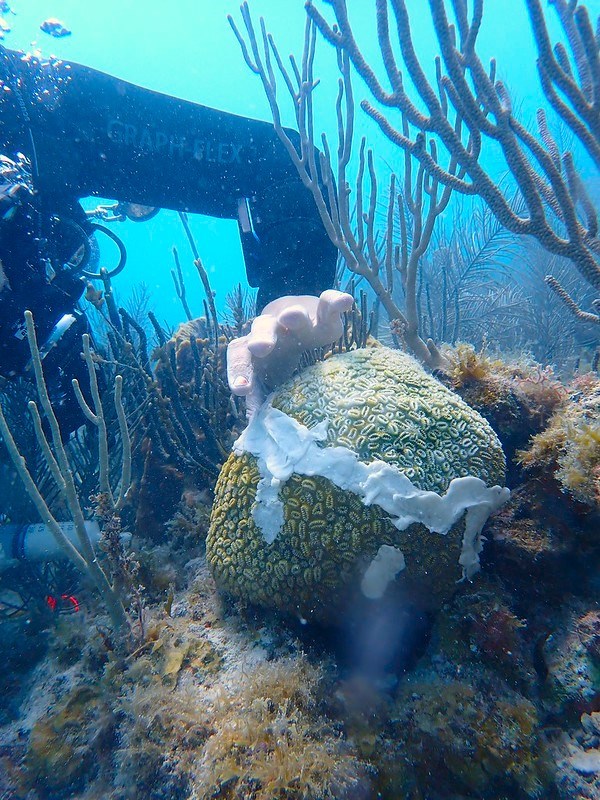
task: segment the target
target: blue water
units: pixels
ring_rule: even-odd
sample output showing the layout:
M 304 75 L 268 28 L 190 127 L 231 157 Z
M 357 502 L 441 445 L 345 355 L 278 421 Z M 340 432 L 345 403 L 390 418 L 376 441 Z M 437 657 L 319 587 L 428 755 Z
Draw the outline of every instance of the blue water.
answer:
M 248 70 L 226 18 L 229 12 L 240 22 L 239 6 L 233 1 L 181 0 L 169 4 L 155 0 L 108 0 L 92 3 L 75 0 L 16 0 L 10 5 L 16 14 L 6 16 L 13 28 L 4 41 L 10 48 L 32 50 L 85 64 L 148 88 L 241 115 L 270 120 L 270 113 L 259 79 Z M 114 282 L 121 304 L 141 282 L 147 285 L 158 317 L 173 326 L 184 317 L 173 287 L 171 246 L 179 248 L 192 312 L 202 313 L 202 292 L 176 213 L 165 210 L 146 224 L 121 223 L 115 229 L 128 249 L 128 266 Z M 499 76 L 509 85 L 515 106 L 521 109 L 521 118 L 534 124 L 536 108 L 543 103 L 536 72 L 529 23 L 522 0 L 506 0 L 486 4 L 485 20 L 478 43 L 482 57 L 496 56 Z M 221 310 L 227 294 L 238 282 L 246 283 L 236 221 L 195 216 L 191 224 Z M 300 55 L 303 42 L 304 0 L 252 0 L 250 6 L 256 21 L 263 14 L 284 56 L 292 52 Z M 317 131 L 326 131 L 332 142 L 335 138 L 334 102 L 338 78 L 333 49 L 322 41 L 318 45 L 315 73 L 323 80 L 315 95 Z M 363 134 L 376 151 L 376 166 L 384 182 L 399 153 L 377 130 L 375 125 L 358 109 L 356 145 Z M 425 0 L 409 0 L 415 43 L 433 69 L 432 53 L 436 51 Z M 366 57 L 377 63 L 378 55 L 372 3 L 363 1 L 351 5 Z M 59 40 L 39 31 L 39 24 L 49 16 L 60 18 L 73 34 Z M 282 116 L 285 124 L 294 125 L 291 108 L 282 90 Z M 357 102 L 369 94 L 358 81 L 354 82 Z M 114 252 L 104 248 L 103 263 L 110 265 Z M 588 2 L 590 13 L 599 4 Z
M 154 381 L 144 372 L 144 336 L 111 340 L 108 365 L 97 359 L 106 420 L 112 425 L 106 462 L 91 425 L 69 439 L 82 414 L 68 411 L 73 369 L 94 371 L 90 358 L 62 361 L 68 336 L 44 360 L 44 370 L 68 453 L 53 429 L 60 469 L 27 422 L 27 383 L 0 380 L 0 408 L 17 440 L 8 459 L 10 436 L 0 437 L 0 625 L 0 703 L 0 800 L 83 798 L 287 798 L 475 800 L 600 797 L 600 614 L 598 600 L 599 455 L 598 325 L 582 326 L 542 280 L 550 271 L 589 313 L 598 286 L 533 242 L 488 234 L 479 199 L 453 195 L 422 260 L 415 291 L 421 335 L 442 341 L 469 340 L 447 360 L 415 343 L 457 395 L 390 349 L 361 348 L 308 370 L 261 408 L 223 471 L 220 466 L 247 421 L 244 406 L 229 402 L 223 355 L 193 336 L 158 351 Z M 271 112 L 260 80 L 246 64 L 226 16 L 243 25 L 237 0 L 11 0 L 3 46 L 81 64 L 165 95 L 271 123 Z M 113 280 L 118 305 L 128 307 L 141 290 L 162 326 L 173 330 L 186 317 L 172 281 L 172 247 L 178 247 L 191 314 L 202 316 L 204 293 L 178 213 L 164 208 L 149 221 L 112 223 L 128 252 L 127 268 Z M 133 626 L 129 653 L 122 660 L 103 626 L 104 605 L 59 562 L 49 526 L 28 527 L 38 519 L 21 483 L 24 459 L 31 472 L 27 493 L 35 482 L 65 529 L 64 482 L 56 471 L 76 473 L 80 510 L 112 559 L 94 558 L 114 574 Z M 538 137 L 536 111 L 549 106 L 541 90 L 526 0 L 487 0 L 476 50 L 484 63 L 494 56 L 519 121 Z M 222 315 L 229 292 L 248 283 L 236 221 L 191 214 L 190 224 Z M 355 135 L 348 177 L 353 188 L 362 136 L 373 150 L 382 234 L 390 172 L 404 180 L 405 156 L 359 107 L 372 94 L 354 74 Z M 314 101 L 316 144 L 325 133 L 335 162 L 337 143 L 336 99 L 339 77 L 335 50 L 318 33 Z M 248 0 L 257 31 L 262 14 L 283 56 L 303 54 L 306 0 Z M 430 0 L 406 0 L 417 57 L 432 84 L 439 47 L 430 21 Z M 384 76 L 375 20 L 375 0 L 346 0 L 365 60 Z M 303 790 L 305 774 L 322 771 L 333 788 L 342 778 L 316 747 L 321 741 L 343 760 L 363 759 L 354 788 L 343 794 Z M 577 168 L 594 201 L 600 200 L 600 177 L 550 111 L 549 120 L 561 152 L 573 148 Z M 296 757 L 289 738 L 307 759 L 297 793 L 269 792 L 268 762 L 291 772 Z M 472 506 L 454 576 L 448 566 L 458 553 L 457 529 L 441 538 L 449 494 L 460 512 Z M 117 369 L 123 376 L 124 406 L 133 444 L 132 490 L 124 493 L 128 447 L 120 416 Z M 480 164 L 498 184 L 506 180 L 506 162 L 486 139 Z M 473 522 L 498 499 L 505 502 L 484 532 L 481 576 Z M 292 104 L 278 74 L 281 122 L 295 128 Z M 271 365 L 301 350 L 286 328 Z M 565 39 L 552 8 L 558 0 L 542 0 L 553 42 Z M 56 39 L 39 29 L 49 16 L 60 19 L 72 34 Z M 255 356 L 255 400 L 273 375 Z M 126 502 L 111 508 L 100 461 Z M 100 266 L 113 267 L 115 250 L 100 238 Z M 388 345 L 393 329 L 382 310 L 377 336 Z M 408 543 L 389 534 L 377 507 L 391 518 Z M 290 475 L 270 468 L 277 461 L 295 470 L 284 495 L 277 492 Z M 459 477 L 444 501 L 435 494 L 453 472 Z M 409 520 L 432 523 L 417 536 L 401 525 Z M 534 441 L 526 471 L 514 455 Z M 503 486 L 486 486 L 472 473 L 481 470 Z M 82 198 L 85 208 L 125 198 Z M 274 669 L 273 688 L 261 676 L 262 661 Z M 247 757 L 251 766 L 237 777 L 231 764 Z M 82 687 L 81 710 L 63 713 Z M 201 137 L 198 171 L 211 160 Z M 600 13 L 600 0 L 583 0 L 592 17 Z M 297 241 L 288 214 L 285 244 Z M 422 111 L 427 112 L 407 78 L 406 89 Z M 8 342 L 25 347 L 17 325 Z M 84 112 L 74 138 L 86 140 Z M 331 22 L 328 0 L 313 0 Z M 99 318 L 84 299 L 80 303 L 95 325 Z M 401 128 L 400 116 L 386 108 L 391 125 Z M 143 127 L 160 136 L 160 118 Z M 275 685 L 291 685 L 289 703 Z M 203 549 L 214 498 L 205 559 Z M 97 336 L 99 354 L 109 339 Z

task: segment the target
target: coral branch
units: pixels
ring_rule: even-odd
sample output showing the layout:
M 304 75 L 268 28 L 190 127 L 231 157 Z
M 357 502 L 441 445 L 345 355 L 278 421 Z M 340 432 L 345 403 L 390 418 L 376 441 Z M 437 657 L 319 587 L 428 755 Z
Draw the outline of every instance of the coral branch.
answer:
M 385 67 L 394 90 L 391 94 L 383 89 L 351 40 L 326 27 L 324 19 L 309 4 L 303 56 L 300 69 L 291 58 L 293 76 L 288 72 L 261 17 L 262 47 L 259 43 L 246 2 L 241 7 L 246 40 L 231 18 L 230 23 L 241 46 L 246 63 L 261 79 L 270 107 L 276 132 L 287 150 L 304 185 L 311 191 L 324 226 L 332 242 L 339 250 L 347 269 L 366 280 L 391 320 L 397 320 L 405 344 L 417 358 L 432 369 L 442 368 L 446 361 L 433 343 L 424 341 L 419 334 L 416 277 L 421 257 L 429 243 L 436 220 L 446 207 L 451 190 L 445 192 L 438 203 L 436 150 L 425 150 L 422 166 L 414 186 L 410 178 L 403 198 L 408 205 L 413 228 L 411 240 L 415 246 L 409 251 L 405 220 L 401 219 L 404 247 L 402 260 L 394 260 L 394 234 L 396 198 L 391 194 L 388 201 L 387 230 L 383 237 L 383 254 L 379 248 L 376 227 L 376 211 L 379 193 L 372 152 L 362 142 L 359 154 L 359 169 L 354 191 L 355 215 L 351 212 L 350 199 L 352 192 L 347 177 L 353 142 L 354 122 L 354 103 L 349 60 L 360 59 L 365 79 L 370 82 L 376 98 L 386 105 L 402 104 L 403 115 L 426 126 L 429 122 L 409 101 L 402 88 L 402 75 L 397 70 L 391 45 L 385 3 L 378 2 L 378 28 L 383 41 Z M 322 136 L 323 152 L 319 153 L 315 146 L 314 135 L 312 92 L 317 84 L 313 72 L 316 28 L 322 29 L 330 42 L 338 47 L 339 84 L 336 106 L 338 143 L 335 165 L 327 138 Z M 297 141 L 281 125 L 276 76 L 271 59 L 272 55 L 293 103 L 299 136 Z M 392 295 L 394 267 L 400 271 L 405 294 L 405 308 L 401 309 Z M 454 174 L 457 163 L 453 158 L 446 171 L 456 182 L 461 179 Z M 345 15 L 345 3 L 334 2 L 335 8 Z M 399 216 L 403 218 L 405 208 L 399 208 Z
M 598 214 L 574 168 L 571 153 L 560 153 L 542 111 L 539 115 L 539 140 L 515 116 L 508 90 L 495 76 L 495 62 L 486 70 L 475 49 L 483 17 L 483 0 L 475 1 L 470 18 L 467 4 L 458 0 L 429 0 L 429 8 L 441 55 L 436 64 L 436 83 L 430 82 L 415 50 L 406 0 L 375 0 L 379 44 L 385 75 L 392 88 L 388 92 L 361 50 L 347 12 L 346 0 L 329 0 L 337 25 L 331 26 L 310 0 L 306 5 L 307 13 L 327 41 L 347 55 L 379 106 L 395 109 L 401 113 L 402 127 L 392 124 L 391 117 L 367 99 L 360 104 L 389 139 L 421 164 L 431 178 L 458 193 L 481 196 L 502 225 L 514 234 L 534 236 L 547 252 L 570 259 L 585 281 L 600 291 Z M 553 49 L 541 0 L 525 0 L 539 56 L 538 69 L 542 88 L 553 110 L 564 121 L 594 162 L 600 166 L 600 51 L 588 10 L 575 0 L 553 0 L 566 42 Z M 525 207 L 517 212 L 503 189 L 479 159 L 485 142 L 499 147 Z M 426 145 L 426 134 L 432 134 L 449 155 L 449 166 L 444 168 Z M 394 15 L 396 40 L 392 41 L 390 15 Z M 420 112 L 413 102 L 416 95 L 427 112 Z M 414 92 L 404 88 L 405 79 L 410 79 Z
M 37 438 L 43 455 L 54 479 L 64 497 L 74 524 L 78 545 L 77 549 L 66 537 L 32 477 L 25 460 L 19 451 L 5 417 L 0 408 L 0 431 L 16 470 L 24 485 L 42 520 L 48 527 L 60 547 L 80 571 L 89 577 L 104 601 L 116 633 L 124 639 L 129 633 L 129 622 L 120 596 L 114 589 L 98 560 L 86 529 L 83 509 L 78 495 L 73 472 L 63 443 L 58 421 L 51 403 L 43 372 L 42 361 L 38 347 L 33 317 L 30 311 L 25 311 L 25 321 L 28 341 L 39 400 L 50 429 L 52 441 L 51 446 L 43 429 L 40 415 L 36 403 L 31 401 L 29 405 Z M 100 461 L 106 459 L 105 467 L 100 463 L 101 482 L 108 480 L 102 469 L 107 469 L 108 453 L 102 444 L 102 431 L 107 434 L 94 371 L 92 391 L 95 407 L 95 412 L 90 409 L 79 390 L 78 398 L 86 415 L 98 427 L 100 435 Z M 88 369 L 95 370 L 89 345 L 89 337 L 84 337 L 84 349 Z M 124 478 L 128 476 L 128 468 L 124 467 Z M 124 442 L 124 455 L 128 447 Z
M 583 322 L 588 322 L 600 324 L 600 315 L 593 313 L 583 311 L 571 297 L 558 281 L 552 276 L 548 275 L 545 280 L 552 290 L 556 293 L 577 319 Z

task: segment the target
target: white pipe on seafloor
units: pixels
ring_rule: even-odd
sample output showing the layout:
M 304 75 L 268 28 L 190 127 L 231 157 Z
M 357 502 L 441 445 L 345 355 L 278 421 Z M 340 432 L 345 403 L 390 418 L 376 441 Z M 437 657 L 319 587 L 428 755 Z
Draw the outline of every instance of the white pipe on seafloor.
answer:
M 26 525 L 6 524 L 0 526 L 0 574 L 20 561 L 39 562 L 59 561 L 67 557 L 65 553 L 56 541 L 49 528 L 43 523 Z M 101 534 L 97 520 L 89 520 L 84 523 L 93 547 L 99 542 Z M 63 522 L 59 524 L 63 532 L 75 547 L 79 547 L 74 522 Z

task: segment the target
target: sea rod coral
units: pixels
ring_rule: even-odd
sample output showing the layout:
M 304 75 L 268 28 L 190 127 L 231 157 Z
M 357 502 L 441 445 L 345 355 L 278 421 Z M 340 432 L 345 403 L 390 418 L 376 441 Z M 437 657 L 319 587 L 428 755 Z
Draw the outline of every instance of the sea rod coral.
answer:
M 373 96 L 360 104 L 389 140 L 418 162 L 434 183 L 462 194 L 481 197 L 504 227 L 520 236 L 533 236 L 547 252 L 570 259 L 585 283 L 600 291 L 598 212 L 592 196 L 577 172 L 574 150 L 562 152 L 544 108 L 537 110 L 538 136 L 518 116 L 506 84 L 497 77 L 495 60 L 486 68 L 477 51 L 477 41 L 484 19 L 484 2 L 475 3 L 471 16 L 466 3 L 429 0 L 429 10 L 440 53 L 437 57 L 435 82 L 430 80 L 416 53 L 410 15 L 405 0 L 383 0 L 376 4 L 378 43 L 386 76 L 366 59 L 351 21 L 346 0 L 329 0 L 337 23 L 332 26 L 310 0 L 306 11 L 325 39 L 348 57 Z M 552 47 L 550 20 L 540 0 L 525 0 L 538 53 L 537 63 L 541 87 L 552 113 L 567 127 L 577 146 L 596 166 L 600 165 L 600 113 L 596 89 L 600 48 L 592 14 L 582 2 L 552 1 L 564 40 Z M 486 166 L 483 158 L 492 143 L 498 145 L 512 181 L 525 205 L 523 214 L 516 210 L 509 194 Z M 551 275 L 548 282 L 580 320 L 600 323 L 598 311 L 584 312 Z M 380 108 L 399 110 L 400 126 Z M 424 113 L 413 98 L 412 88 L 426 109 Z M 398 32 L 394 43 L 391 30 Z
M 59 522 L 51 511 L 19 451 L 3 412 L 0 407 L 0 431 L 15 468 L 40 516 L 59 546 L 79 570 L 91 580 L 106 606 L 118 637 L 126 638 L 129 632 L 129 622 L 121 596 L 98 559 L 86 528 L 82 500 L 79 496 L 57 418 L 49 398 L 36 337 L 33 315 L 28 310 L 25 314 L 26 329 L 39 401 L 50 430 L 50 438 L 45 431 L 37 403 L 31 400 L 28 405 L 40 450 L 48 466 L 53 480 L 64 497 L 75 528 L 77 545 L 73 544 L 63 531 Z M 122 467 L 116 497 L 110 483 L 109 450 L 106 421 L 100 396 L 89 336 L 83 335 L 83 355 L 87 365 L 94 408 L 89 406 L 76 380 L 73 380 L 73 389 L 83 412 L 89 421 L 98 430 L 99 496 L 105 515 L 111 518 L 118 514 L 124 506 L 131 479 L 131 446 L 122 399 L 122 376 L 116 376 L 114 399 L 122 445 Z

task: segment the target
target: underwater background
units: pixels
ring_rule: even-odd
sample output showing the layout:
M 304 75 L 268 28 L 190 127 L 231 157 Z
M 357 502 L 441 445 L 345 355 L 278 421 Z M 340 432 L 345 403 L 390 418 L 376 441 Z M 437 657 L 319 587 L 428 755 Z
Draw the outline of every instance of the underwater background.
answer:
M 237 12 L 236 4 L 179 2 L 169 9 L 157 0 L 141 4 L 108 0 L 98 8 L 73 1 L 46 5 L 42 2 L 12 4 L 15 14 L 6 18 L 12 29 L 5 42 L 10 47 L 75 61 L 151 89 L 243 116 L 270 121 L 268 105 L 259 81 L 246 67 L 226 17 Z M 179 300 L 173 296 L 171 276 L 171 246 L 185 251 L 186 243 L 175 212 L 165 210 L 142 227 L 126 222 L 117 228 L 128 250 L 128 267 L 114 282 L 122 300 L 143 282 L 149 287 L 155 312 L 172 326 L 181 321 Z M 493 56 L 524 120 L 534 122 L 537 108 L 545 103 L 536 70 L 533 44 L 526 9 L 520 0 L 508 0 L 486 6 L 486 22 L 478 39 L 483 62 Z M 235 220 L 194 219 L 193 226 L 202 244 L 202 257 L 209 273 L 218 304 L 223 308 L 226 295 L 239 281 L 244 282 L 244 267 Z M 264 16 L 282 53 L 300 54 L 303 42 L 304 18 L 303 2 L 290 0 L 268 2 L 259 0 L 250 7 L 255 17 Z M 323 84 L 315 96 L 317 132 L 325 131 L 332 139 L 336 126 L 334 104 L 338 71 L 332 49 L 319 47 L 315 69 Z M 386 180 L 397 153 L 393 146 L 363 114 L 356 114 L 356 143 L 363 134 L 374 149 L 380 179 Z M 429 15 L 422 12 L 419 0 L 408 3 L 418 49 L 425 54 L 434 50 L 433 32 Z M 378 58 L 374 15 L 370 5 L 361 3 L 351 10 L 362 33 L 367 57 Z M 73 31 L 71 36 L 53 39 L 39 31 L 40 22 L 50 16 L 59 18 Z M 201 290 L 191 278 L 193 268 L 186 264 L 190 302 L 200 302 Z M 282 103 L 283 124 L 294 126 L 293 111 Z M 580 167 L 597 184 L 598 178 L 584 160 Z M 498 162 L 496 172 L 498 179 L 502 178 L 502 164 Z
M 109 223 L 127 249 L 127 267 L 108 284 L 91 282 L 79 304 L 93 329 L 78 360 L 92 387 L 76 398 L 89 424 L 61 435 L 56 396 L 45 402 L 43 377 L 0 381 L 0 800 L 376 800 L 600 800 L 600 150 L 600 0 L 330 0 L 314 0 L 313 7 L 330 25 L 344 6 L 365 61 L 389 90 L 392 56 L 404 73 L 394 15 L 406 8 L 417 61 L 434 87 L 439 44 L 429 10 L 443 8 L 452 19 L 483 9 L 475 49 L 486 71 L 494 58 L 500 112 L 509 110 L 533 165 L 518 189 L 498 144 L 485 138 L 479 162 L 514 214 L 529 219 L 522 186 L 539 195 L 551 232 L 525 237 L 503 226 L 476 193 L 446 195 L 384 132 L 379 110 L 406 136 L 392 100 L 365 114 L 360 101 L 373 101 L 372 89 L 328 42 L 338 31 L 315 31 L 310 105 L 317 148 L 329 143 L 334 181 L 324 202 L 335 227 L 346 214 L 334 292 L 257 309 L 235 220 L 196 215 L 164 209 L 147 221 Z M 260 42 L 261 16 L 283 59 L 294 52 L 301 71 L 307 17 L 304 0 L 250 0 L 244 7 L 222 0 L 128 1 L 18 0 L 1 3 L 1 45 L 84 65 L 157 92 L 270 123 L 273 116 L 259 76 L 249 69 L 227 15 L 248 44 L 248 9 Z M 550 42 L 563 41 L 557 63 L 570 63 L 588 139 L 560 120 L 540 82 L 530 9 L 542 9 Z M 353 138 L 344 175 L 350 193 L 340 192 L 338 129 L 345 126 L 350 75 L 354 95 Z M 282 125 L 298 128 L 293 106 L 274 59 Z M 388 9 L 393 52 L 382 57 L 375 7 Z M 560 235 L 580 247 L 570 260 L 550 251 Z M 42 363 L 31 317 L 25 329 L 34 366 Z M 39 25 L 56 17 L 69 35 L 49 36 Z M 115 263 L 115 248 L 100 240 L 100 265 Z M 86 210 L 120 198 L 83 198 Z M 406 79 L 407 94 L 423 112 L 416 88 Z M 44 541 L 52 555 L 41 555 L 35 541 Z M 181 273 L 173 273 L 176 247 Z

